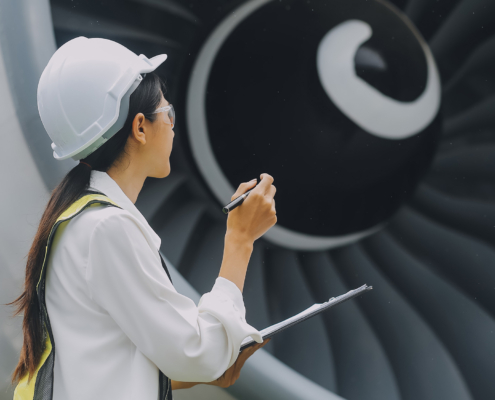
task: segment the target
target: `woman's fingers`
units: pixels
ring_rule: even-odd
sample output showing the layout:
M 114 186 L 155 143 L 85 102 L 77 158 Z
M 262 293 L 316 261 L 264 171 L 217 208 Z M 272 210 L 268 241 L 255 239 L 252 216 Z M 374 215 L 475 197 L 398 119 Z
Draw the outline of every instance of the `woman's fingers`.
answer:
M 267 194 L 274 180 L 272 176 L 268 174 L 264 173 L 260 175 L 261 180 L 258 186 L 260 193 L 265 194 Z
M 272 199 L 273 199 L 276 193 L 276 187 L 273 185 L 271 185 L 267 194 L 267 196 L 268 196 Z
M 257 179 L 254 179 L 248 182 L 241 183 L 238 188 L 234 194 L 231 198 L 231 201 L 240 196 L 246 192 L 251 189 L 256 185 L 257 181 Z
M 241 352 L 238 358 L 238 360 L 242 356 L 243 363 L 253 354 L 259 349 L 265 346 L 271 339 L 270 337 L 269 339 L 265 339 L 262 343 L 258 343 L 254 345 L 249 347 Z
M 241 370 L 245 363 L 248 358 L 255 352 L 260 348 L 266 345 L 271 339 L 267 339 L 262 343 L 256 344 L 242 351 L 239 355 L 236 361 L 221 377 L 214 381 L 207 384 L 223 387 L 226 388 L 234 384 L 236 380 L 240 377 Z
M 269 339 L 264 342 L 259 344 L 254 345 L 242 351 L 239 355 L 234 365 L 235 365 L 235 373 L 234 371 L 235 380 L 233 381 L 237 380 L 240 375 L 241 370 L 243 367 L 248 358 L 250 358 L 255 352 L 266 344 L 269 340 Z
M 260 193 L 269 195 L 272 199 L 274 197 L 276 192 L 276 188 L 272 184 L 274 180 L 269 174 L 264 173 L 260 175 L 261 179 L 260 183 L 258 186 L 259 189 L 257 189 Z M 257 179 L 253 179 L 252 181 L 246 182 L 241 183 L 238 188 L 234 194 L 231 198 L 231 201 L 245 193 L 249 190 L 256 186 L 257 182 Z

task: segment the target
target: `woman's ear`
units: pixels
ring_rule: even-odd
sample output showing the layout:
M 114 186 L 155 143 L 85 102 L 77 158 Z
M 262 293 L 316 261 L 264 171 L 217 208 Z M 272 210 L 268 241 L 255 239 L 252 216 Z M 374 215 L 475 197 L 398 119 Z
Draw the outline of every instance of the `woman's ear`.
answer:
M 137 141 L 142 144 L 146 144 L 146 119 L 143 113 L 138 113 L 135 117 L 132 124 L 132 134 L 131 136 Z

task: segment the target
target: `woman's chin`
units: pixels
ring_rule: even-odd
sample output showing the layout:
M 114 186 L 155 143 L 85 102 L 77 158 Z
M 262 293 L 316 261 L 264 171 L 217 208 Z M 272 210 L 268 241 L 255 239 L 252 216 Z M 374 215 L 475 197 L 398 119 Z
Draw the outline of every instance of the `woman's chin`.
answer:
M 153 176 L 156 178 L 164 178 L 170 175 L 171 170 L 170 165 L 168 167 L 158 173 L 157 176 Z

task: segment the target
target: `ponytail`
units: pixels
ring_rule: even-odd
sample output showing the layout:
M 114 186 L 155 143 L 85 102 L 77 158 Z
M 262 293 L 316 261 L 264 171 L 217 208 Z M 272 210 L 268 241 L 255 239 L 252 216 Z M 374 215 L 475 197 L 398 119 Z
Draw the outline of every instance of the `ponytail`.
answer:
M 143 113 L 147 119 L 154 121 L 157 115 L 152 112 L 160 105 L 162 95 L 166 92 L 165 85 L 156 74 L 150 72 L 140 84 L 130 97 L 129 113 L 123 128 L 103 145 L 83 160 L 68 173 L 53 191 L 43 214 L 37 231 L 27 257 L 24 291 L 16 300 L 9 304 L 15 306 L 14 316 L 23 314 L 23 344 L 18 365 L 13 373 L 12 382 L 16 383 L 28 373 L 30 378 L 35 372 L 44 350 L 44 328 L 41 323 L 40 306 L 37 295 L 36 286 L 39 280 L 45 255 L 45 250 L 50 232 L 58 217 L 87 190 L 90 184 L 91 169 L 105 172 L 113 165 L 121 160 L 125 154 L 125 148 L 128 138 L 132 131 L 132 124 L 136 114 Z

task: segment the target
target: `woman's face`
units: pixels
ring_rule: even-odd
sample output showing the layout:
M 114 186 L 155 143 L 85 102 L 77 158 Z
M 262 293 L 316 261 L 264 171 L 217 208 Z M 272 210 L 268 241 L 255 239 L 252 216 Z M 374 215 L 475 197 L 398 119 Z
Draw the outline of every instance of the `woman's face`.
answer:
M 148 156 L 150 170 L 148 176 L 158 178 L 163 178 L 169 175 L 171 170 L 170 161 L 170 156 L 173 144 L 173 139 L 175 135 L 169 120 L 167 112 L 161 112 L 156 115 L 155 121 L 151 123 L 152 133 L 149 137 Z M 162 95 L 162 99 L 158 108 L 159 108 L 169 105 L 169 103 Z

